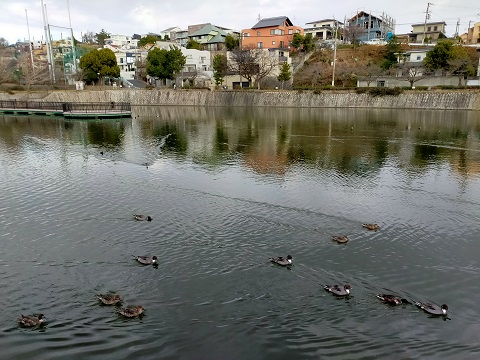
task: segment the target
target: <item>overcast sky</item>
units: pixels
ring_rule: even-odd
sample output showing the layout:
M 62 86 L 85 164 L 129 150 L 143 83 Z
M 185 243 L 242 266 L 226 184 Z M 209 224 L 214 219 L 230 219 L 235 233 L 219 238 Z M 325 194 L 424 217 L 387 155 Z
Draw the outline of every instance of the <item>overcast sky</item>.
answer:
M 380 17 L 383 12 L 396 20 L 396 34 L 410 32 L 411 24 L 424 22 L 427 2 L 415 0 L 391 1 L 367 0 L 363 1 L 345 0 L 340 2 L 320 0 L 292 0 L 288 1 L 258 0 L 239 0 L 235 1 L 217 0 L 132 0 L 43 0 L 46 6 L 49 25 L 57 26 L 51 30 L 54 38 L 66 37 L 69 30 L 60 27 L 69 28 L 69 7 L 72 27 L 76 38 L 80 40 L 82 33 L 89 31 L 96 33 L 103 29 L 112 34 L 130 35 L 134 34 L 157 33 L 167 28 L 177 26 L 183 29 L 192 24 L 208 23 L 236 30 L 252 27 L 259 18 L 286 16 L 296 25 L 304 27 L 306 23 L 327 18 L 335 18 L 341 21 L 354 15 L 359 11 L 365 11 Z M 0 0 L 0 37 L 6 38 L 9 43 L 14 43 L 18 40 L 28 39 L 27 12 L 31 39 L 42 40 L 44 35 L 41 6 L 41 0 Z M 466 32 L 469 23 L 480 22 L 480 0 L 430 0 L 435 4 L 430 7 L 431 17 L 429 21 L 445 21 L 447 25 L 447 36 L 453 35 L 457 27 L 460 34 Z

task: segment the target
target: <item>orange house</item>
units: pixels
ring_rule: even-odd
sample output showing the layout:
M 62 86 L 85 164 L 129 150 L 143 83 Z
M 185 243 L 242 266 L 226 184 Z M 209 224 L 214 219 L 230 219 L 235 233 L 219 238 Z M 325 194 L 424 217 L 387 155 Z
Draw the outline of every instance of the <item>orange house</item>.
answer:
M 250 29 L 246 29 L 242 30 L 241 47 L 244 48 L 255 48 L 278 49 L 289 49 L 294 33 L 304 34 L 303 28 L 293 25 L 287 16 L 279 16 L 281 17 L 266 18 L 261 20 Z

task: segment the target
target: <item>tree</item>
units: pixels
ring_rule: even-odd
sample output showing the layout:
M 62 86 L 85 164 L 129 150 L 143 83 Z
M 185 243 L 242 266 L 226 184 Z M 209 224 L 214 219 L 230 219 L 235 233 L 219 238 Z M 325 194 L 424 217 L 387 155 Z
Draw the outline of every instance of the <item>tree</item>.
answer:
M 351 24 L 347 27 L 346 32 L 346 39 L 352 44 L 354 49 L 358 45 L 359 41 L 359 37 L 367 31 L 362 27 L 358 26 L 355 24 Z
M 452 72 L 452 74 L 457 75 L 459 81 L 458 85 L 461 86 L 462 84 L 462 79 L 464 79 L 468 76 L 475 76 L 476 65 L 478 62 L 475 49 L 463 46 L 458 45 L 453 48 L 452 58 L 448 62 L 449 68 Z
M 220 54 L 216 54 L 213 59 L 212 65 L 213 65 L 214 72 L 213 74 L 216 86 L 217 85 L 221 85 L 226 74 L 228 70 L 227 56 Z
M 1 57 L 0 58 L 0 84 L 10 82 L 13 78 L 13 73 L 15 69 L 15 61 L 13 58 Z
M 231 71 L 238 74 L 247 79 L 250 84 L 254 81 L 258 89 L 260 89 L 260 84 L 261 80 L 268 76 L 277 65 L 277 59 L 270 55 L 269 50 L 259 48 L 252 47 L 245 49 L 235 49 L 232 53 L 232 60 L 229 65 Z
M 200 50 L 200 43 L 197 41 L 193 39 L 189 39 L 187 42 L 186 47 L 188 49 L 193 49 Z
M 146 36 L 141 38 L 138 42 L 138 46 L 142 47 L 148 44 L 155 44 L 157 40 L 158 41 L 162 39 L 155 35 L 148 35 Z
M 228 51 L 231 51 L 239 47 L 239 38 L 234 36 L 230 34 L 228 34 L 225 39 L 225 46 Z
M 30 86 L 36 84 L 43 84 L 48 82 L 50 78 L 48 67 L 46 63 L 37 62 L 32 64 L 31 58 L 29 54 L 25 53 L 18 60 L 17 68 L 18 72 L 17 72 L 26 85 L 28 90 L 30 90 Z
M 99 50 L 95 49 L 80 58 L 79 66 L 83 72 L 83 78 L 87 84 L 93 83 L 106 76 L 116 78 L 120 76 L 120 69 L 117 63 L 115 55 L 111 49 L 103 49 Z
M 96 42 L 96 34 L 90 31 L 87 31 L 86 33 L 82 35 L 82 42 L 86 44 L 95 44 Z
M 367 87 L 369 87 L 371 82 L 375 80 L 381 75 L 383 71 L 382 67 L 376 64 L 370 63 L 368 65 L 363 68 L 360 68 L 358 72 L 364 79 L 367 83 Z
M 291 45 L 291 46 L 297 50 L 299 50 L 302 46 L 304 42 L 304 38 L 301 34 L 297 33 L 295 33 L 292 38 Z
M 410 62 L 406 62 L 402 64 L 401 63 L 400 67 L 402 70 L 402 75 L 404 76 L 397 78 L 400 80 L 404 80 L 409 82 L 410 84 L 410 88 L 413 88 L 414 83 L 426 78 L 426 77 L 423 72 L 421 67 L 421 63 Z
M 450 68 L 449 61 L 453 59 L 454 55 L 453 50 L 453 46 L 452 42 L 448 41 L 440 41 L 434 46 L 432 50 L 428 51 L 423 61 L 423 63 L 427 69 L 432 70 L 440 70 L 438 69 L 447 70 Z
M 280 73 L 277 78 L 277 80 L 282 82 L 282 90 L 284 87 L 284 83 L 289 80 L 290 80 L 291 76 L 290 65 L 286 62 L 284 62 L 281 68 Z
M 303 49 L 305 52 L 309 52 L 313 50 L 314 50 L 315 46 L 312 35 L 313 34 L 309 33 L 305 35 L 303 41 Z
M 95 37 L 98 45 L 104 45 L 105 43 L 105 39 L 110 38 L 111 34 L 107 32 L 103 29 L 99 32 L 100 33 L 95 34 Z
M 386 70 L 391 68 L 395 66 L 398 62 L 398 56 L 402 54 L 403 52 L 400 44 L 396 36 L 392 36 L 390 40 L 387 43 L 385 47 L 386 47 L 386 52 L 384 56 L 384 59 L 381 65 L 382 68 Z
M 146 71 L 148 75 L 154 77 L 162 79 L 174 79 L 176 74 L 181 71 L 186 62 L 186 58 L 178 47 L 172 46 L 170 50 L 162 49 L 155 48 L 150 51 L 147 56 L 147 62 Z
M 139 78 L 145 81 L 146 79 L 147 72 L 146 71 L 147 63 L 146 59 L 140 59 L 135 62 L 136 74 L 137 78 Z
M 9 45 L 7 40 L 3 37 L 0 37 L 0 49 L 8 47 L 8 45 Z

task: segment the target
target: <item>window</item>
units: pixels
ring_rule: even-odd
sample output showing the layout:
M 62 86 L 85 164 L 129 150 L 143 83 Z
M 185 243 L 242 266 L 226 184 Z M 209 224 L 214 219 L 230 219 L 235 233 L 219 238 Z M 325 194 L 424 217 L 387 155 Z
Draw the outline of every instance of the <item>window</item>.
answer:
M 271 29 L 270 32 L 271 35 L 284 35 L 284 31 L 280 29 Z
M 385 87 L 385 80 L 380 80 L 376 82 L 377 87 Z
M 297 28 L 296 33 L 299 34 L 300 32 L 299 28 L 298 30 Z
M 416 60 L 419 61 L 421 60 L 421 55 L 417 55 Z
M 123 60 L 125 59 L 121 58 L 120 59 L 120 63 L 121 63 L 125 62 Z
M 431 29 L 431 27 L 430 25 L 427 29 L 427 31 L 429 31 L 430 33 Z
M 263 43 L 262 42 L 258 42 L 257 45 L 258 48 L 263 48 Z
M 250 35 L 250 33 L 245 33 L 243 34 L 245 37 L 249 37 Z
M 274 41 L 272 41 L 272 45 L 276 45 L 276 42 Z
M 281 45 L 278 47 L 283 48 L 286 46 L 284 46 L 284 42 L 282 41 L 281 40 L 279 45 Z
M 289 29 L 288 32 L 289 35 L 293 34 L 293 29 Z
M 260 36 L 261 32 L 259 31 L 257 31 L 257 36 Z
M 434 31 L 437 31 L 438 27 L 439 26 L 434 26 Z

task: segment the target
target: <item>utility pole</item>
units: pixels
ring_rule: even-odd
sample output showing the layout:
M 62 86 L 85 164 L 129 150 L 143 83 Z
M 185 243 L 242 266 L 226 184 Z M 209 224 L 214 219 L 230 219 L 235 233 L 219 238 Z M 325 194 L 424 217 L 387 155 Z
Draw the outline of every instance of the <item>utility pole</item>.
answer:
M 71 22 L 70 9 L 69 0 L 67 0 L 68 15 L 69 19 L 69 24 L 71 32 L 72 48 L 72 69 L 74 74 L 76 74 L 77 70 L 76 63 L 76 54 L 75 49 L 74 36 L 72 27 Z
M 30 55 L 31 59 L 32 69 L 34 66 L 34 61 L 32 45 L 30 34 L 28 18 L 27 9 L 25 9 L 26 19 L 28 35 L 29 45 Z
M 454 38 L 457 38 L 458 36 L 458 32 L 460 23 L 460 19 L 459 17 L 456 25 L 456 29 L 454 34 Z
M 425 43 L 426 31 L 426 24 L 428 19 L 430 19 L 429 8 L 431 5 L 435 5 L 432 3 L 428 2 L 427 5 L 426 13 L 425 17 L 424 26 L 424 30 L 423 34 L 422 45 Z
M 335 20 L 335 24 L 334 39 L 334 54 L 333 63 L 332 82 L 332 87 L 334 87 L 335 83 L 335 70 L 336 60 L 337 42 L 337 36 L 338 22 L 339 21 Z

